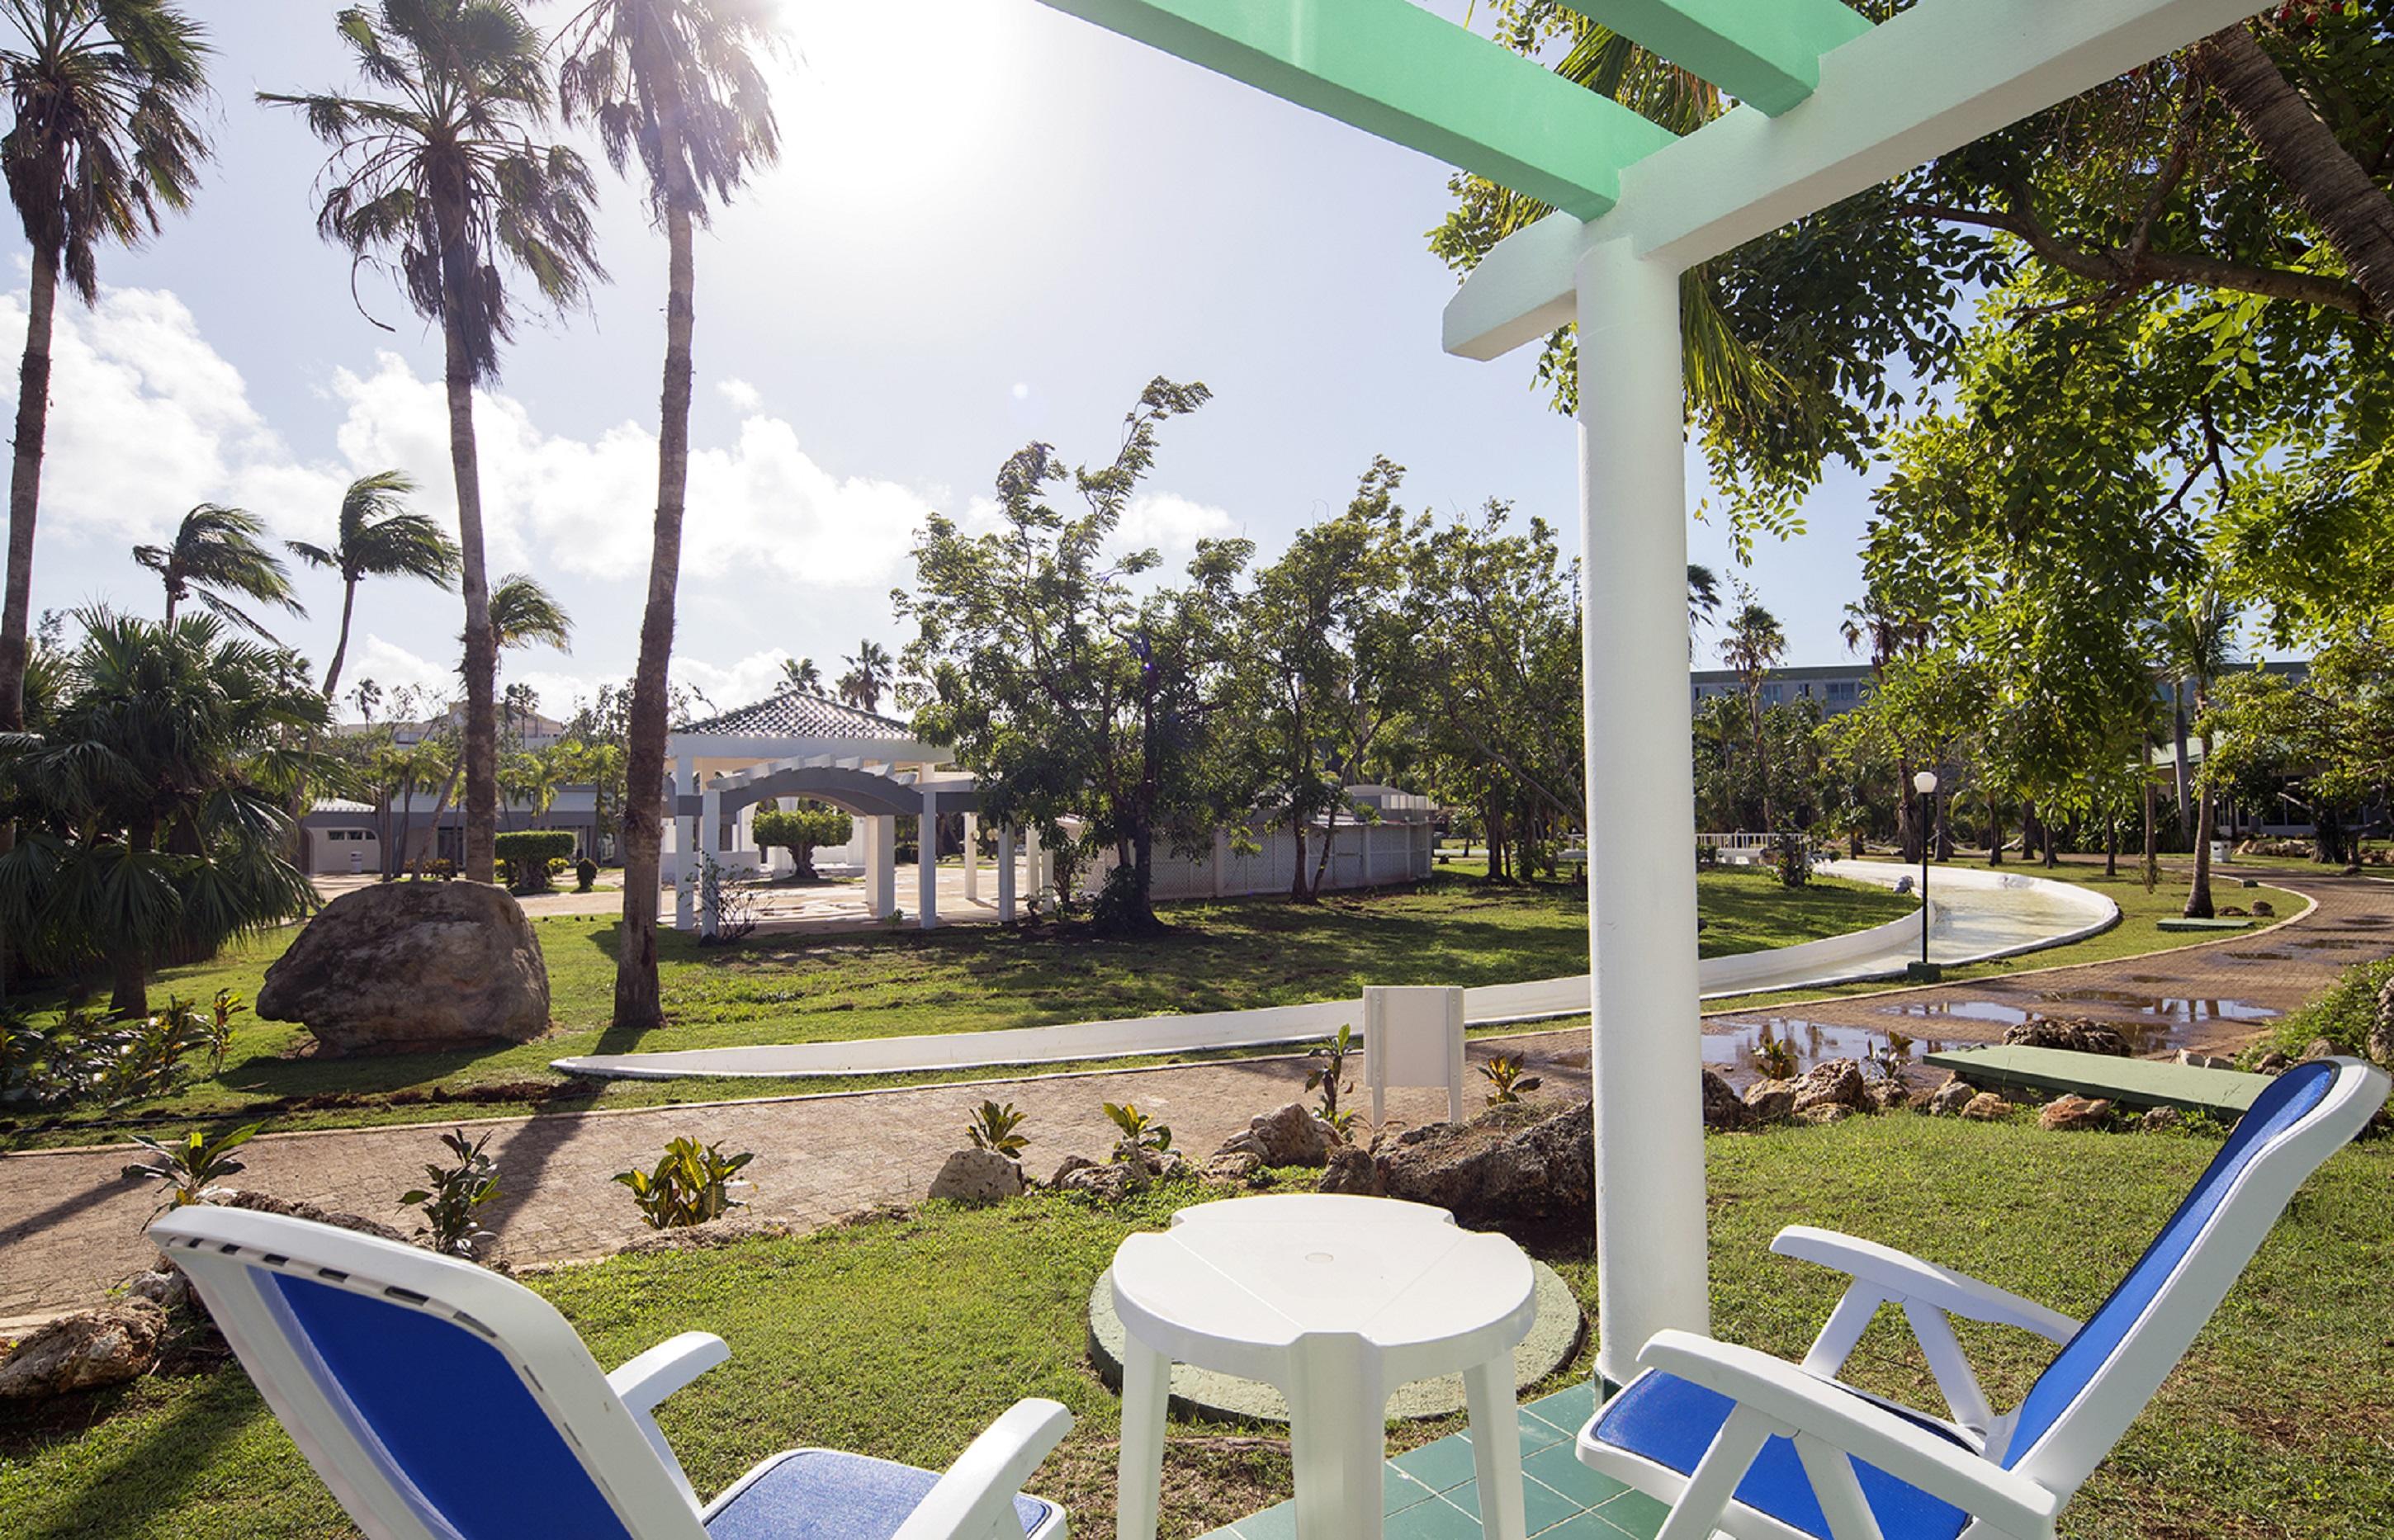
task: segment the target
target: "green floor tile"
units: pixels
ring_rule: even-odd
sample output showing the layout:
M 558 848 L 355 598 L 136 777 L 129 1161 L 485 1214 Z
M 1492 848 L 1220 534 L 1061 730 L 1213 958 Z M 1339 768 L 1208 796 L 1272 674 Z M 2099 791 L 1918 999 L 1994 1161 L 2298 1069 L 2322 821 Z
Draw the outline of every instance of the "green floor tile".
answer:
M 1622 1530 L 1605 1520 L 1600 1510 L 1582 1512 L 1543 1532 L 1532 1529 L 1532 1533 L 1538 1536 L 1538 1540 L 1628 1540 Z
M 1595 1386 L 1591 1380 L 1583 1382 L 1527 1404 L 1526 1411 L 1573 1434 L 1593 1416 L 1596 1404 Z
M 1241 1540 L 1295 1540 L 1296 1530 L 1295 1503 L 1291 1500 L 1238 1520 L 1235 1526 Z
M 1534 1534 L 1585 1510 L 1586 1506 L 1533 1479 L 1525 1478 L 1523 1483 L 1525 1521 L 1529 1533 Z M 1473 1511 L 1477 1513 L 1476 1492 Z
M 1667 1505 L 1644 1493 L 1630 1488 L 1603 1504 L 1598 1511 L 1611 1523 L 1628 1533 L 1635 1540 L 1650 1540 L 1660 1529 L 1670 1510 Z
M 1630 1490 L 1624 1484 L 1580 1463 L 1573 1444 L 1559 1444 L 1524 1460 L 1524 1472 L 1574 1500 L 1582 1507 L 1592 1508 Z
M 1382 1468 L 1384 1513 L 1392 1515 L 1427 1500 L 1435 1494 L 1430 1487 L 1412 1478 L 1393 1466 L 1384 1464 Z
M 1444 1438 L 1400 1455 L 1390 1463 L 1434 1492 L 1443 1492 L 1473 1479 L 1477 1468 L 1472 1445 L 1461 1435 Z
M 1388 1518 L 1384 1527 L 1385 1540 L 1481 1540 L 1480 1527 L 1476 1517 L 1447 1502 L 1433 1498 Z
M 1198 1540 L 1242 1540 L 1235 1526 L 1224 1526 L 1200 1536 Z
M 1530 1415 L 1525 1408 L 1517 1420 L 1519 1449 L 1523 1458 L 1565 1441 L 1568 1436 L 1561 1430 Z M 1470 1435 L 1467 1430 L 1461 1437 L 1468 1440 Z

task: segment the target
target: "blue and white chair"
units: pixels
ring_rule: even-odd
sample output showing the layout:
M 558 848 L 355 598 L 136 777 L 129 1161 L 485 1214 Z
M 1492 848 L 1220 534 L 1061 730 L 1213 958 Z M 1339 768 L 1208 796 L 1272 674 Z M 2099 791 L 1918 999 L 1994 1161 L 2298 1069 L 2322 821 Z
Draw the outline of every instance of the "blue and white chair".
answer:
M 2136 1266 L 2085 1324 L 1984 1283 L 1877 1245 L 1803 1226 L 1782 1232 L 1772 1249 L 1844 1272 L 1853 1280 L 1800 1365 L 1686 1332 L 1661 1331 L 1639 1352 L 1640 1375 L 1600 1407 L 1576 1441 L 1582 1462 L 1674 1506 L 1656 1540 L 1704 1540 L 1717 1532 L 1748 1540 L 2050 1540 L 2058 1514 L 2131 1425 L 2221 1301 L 2305 1179 L 2363 1128 L 2387 1096 L 2387 1077 L 2356 1060 L 2300 1064 L 2263 1092 Z M 1881 1304 L 1901 1305 L 1947 1401 L 1950 1418 L 1932 1417 L 1853 1390 L 1835 1378 Z M 2061 1346 L 2018 1407 L 1994 1416 L 1954 1336 L 1949 1317 L 2024 1328 Z
M 191 1206 L 155 1221 L 149 1233 L 188 1275 L 278 1418 L 368 1540 L 1065 1540 L 1064 1509 L 1017 1491 L 1072 1425 L 1068 1410 L 1051 1400 L 1019 1401 L 977 1439 L 944 1475 L 837 1451 L 798 1448 L 767 1458 L 704 1507 L 651 1416 L 662 1400 L 730 1356 L 720 1338 L 685 1332 L 605 1375 L 557 1310 L 512 1280 L 460 1260 L 336 1228 L 256 1212 Z

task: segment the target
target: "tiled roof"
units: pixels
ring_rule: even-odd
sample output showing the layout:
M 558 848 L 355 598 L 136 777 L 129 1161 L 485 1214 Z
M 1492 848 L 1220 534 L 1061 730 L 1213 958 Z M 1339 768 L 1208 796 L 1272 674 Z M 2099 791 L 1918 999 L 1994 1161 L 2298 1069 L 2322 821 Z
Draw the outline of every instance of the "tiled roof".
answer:
M 865 741 L 912 741 L 914 735 L 910 724 L 855 708 L 792 685 L 759 702 L 677 728 L 678 734 L 847 739 Z

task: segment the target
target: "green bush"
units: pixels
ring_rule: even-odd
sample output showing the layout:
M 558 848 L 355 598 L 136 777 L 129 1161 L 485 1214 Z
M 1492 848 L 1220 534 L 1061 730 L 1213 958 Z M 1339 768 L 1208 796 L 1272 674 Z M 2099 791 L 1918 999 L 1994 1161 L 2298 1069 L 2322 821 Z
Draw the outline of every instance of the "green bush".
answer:
M 805 808 L 794 811 L 759 810 L 754 816 L 751 829 L 760 849 L 788 849 L 800 878 L 813 879 L 812 853 L 816 848 L 847 844 L 853 835 L 853 821 L 849 814 L 835 809 Z
M 591 892 L 595 886 L 599 869 L 596 862 L 585 855 L 575 865 L 577 891 L 584 893 Z
M 509 887 L 520 892 L 540 892 L 548 889 L 551 862 L 573 858 L 577 839 L 571 830 L 520 830 L 498 833 L 494 842 L 494 854 L 507 870 Z
M 2376 1014 L 2379 993 L 2394 974 L 2394 959 L 2360 964 L 2346 970 L 2325 992 L 2279 1020 L 2268 1037 L 2249 1051 L 2247 1057 L 2254 1060 L 2272 1050 L 2298 1057 L 2312 1041 L 2323 1038 L 2333 1044 L 2338 1053 L 2367 1057 L 2368 1041 Z

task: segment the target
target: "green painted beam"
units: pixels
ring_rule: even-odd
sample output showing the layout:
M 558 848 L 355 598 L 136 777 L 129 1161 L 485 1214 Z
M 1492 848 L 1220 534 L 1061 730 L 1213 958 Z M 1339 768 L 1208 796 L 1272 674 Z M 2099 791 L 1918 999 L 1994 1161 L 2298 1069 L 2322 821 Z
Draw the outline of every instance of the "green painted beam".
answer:
M 1838 0 L 1563 0 L 1564 4 L 1773 117 L 1806 100 L 1818 86 L 1820 57 L 1872 30 L 1872 22 Z
M 1675 141 L 1676 137 L 1618 103 L 1560 79 L 1546 68 L 1404 0 L 1045 0 L 1054 7 L 1353 126 L 1484 176 L 1584 220 L 1597 217 L 1617 202 L 1621 168 Z
M 2236 1071 L 2037 1047 L 2002 1045 L 1931 1052 L 1923 1059 L 1927 1065 L 1949 1070 L 1981 1087 L 2015 1086 L 2050 1093 L 2074 1093 L 2139 1107 L 2170 1106 L 2208 1112 L 2231 1120 L 2241 1116 L 2270 1083 L 2269 1077 Z

